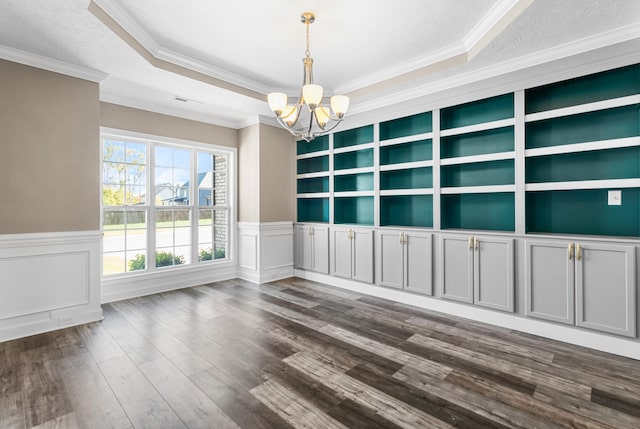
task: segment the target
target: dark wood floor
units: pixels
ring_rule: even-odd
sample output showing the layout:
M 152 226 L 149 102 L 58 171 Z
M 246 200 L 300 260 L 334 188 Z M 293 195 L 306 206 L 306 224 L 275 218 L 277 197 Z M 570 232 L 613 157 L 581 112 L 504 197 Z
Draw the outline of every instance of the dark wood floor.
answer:
M 174 428 L 191 427 L 228 428 L 439 428 L 444 427 L 489 428 L 640 428 L 640 362 L 425 311 L 299 279 L 292 279 L 259 286 L 241 281 L 229 281 L 104 305 L 105 321 L 0 344 L 0 428 Z

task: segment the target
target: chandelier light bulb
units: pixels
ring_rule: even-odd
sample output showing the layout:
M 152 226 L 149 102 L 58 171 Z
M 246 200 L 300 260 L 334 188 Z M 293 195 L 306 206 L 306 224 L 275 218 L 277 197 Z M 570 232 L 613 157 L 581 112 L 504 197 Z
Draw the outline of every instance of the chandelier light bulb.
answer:
M 323 90 L 322 86 L 315 84 L 308 84 L 303 86 L 303 97 L 305 102 L 312 111 L 315 107 L 321 103 L 323 95 Z
M 330 113 L 328 107 L 318 106 L 314 111 L 316 119 L 320 127 L 323 128 L 325 127 L 330 117 Z
M 268 94 L 268 102 L 270 109 L 277 115 L 275 116 L 280 116 L 287 104 L 287 94 L 280 92 L 276 92 Z
M 335 95 L 331 97 L 331 107 L 334 113 L 340 118 L 342 118 L 348 109 L 349 105 L 349 97 L 344 95 Z

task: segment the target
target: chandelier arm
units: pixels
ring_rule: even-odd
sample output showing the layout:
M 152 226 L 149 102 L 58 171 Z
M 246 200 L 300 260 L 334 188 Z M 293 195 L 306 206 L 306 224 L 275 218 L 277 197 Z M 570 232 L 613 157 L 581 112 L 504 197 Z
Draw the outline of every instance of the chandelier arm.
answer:
M 326 133 L 331 131 L 337 127 L 342 121 L 342 119 L 337 119 L 330 118 L 330 119 L 336 122 L 330 127 L 328 128 L 323 128 L 323 132 Z M 329 123 L 328 121 L 327 124 Z

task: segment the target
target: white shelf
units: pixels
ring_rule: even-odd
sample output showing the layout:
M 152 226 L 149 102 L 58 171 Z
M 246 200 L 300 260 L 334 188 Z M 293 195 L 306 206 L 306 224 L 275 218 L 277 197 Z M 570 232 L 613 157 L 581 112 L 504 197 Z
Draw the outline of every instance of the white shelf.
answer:
M 525 115 L 525 122 L 533 122 L 548 119 L 602 110 L 636 104 L 640 103 L 640 95 L 634 95 L 590 103 L 578 105 L 557 109 Z
M 441 188 L 441 194 L 460 194 L 483 193 L 513 192 L 515 192 L 515 185 L 491 185 L 489 186 L 480 186 L 458 187 L 447 187 Z
M 322 151 L 312 152 L 310 153 L 297 155 L 295 159 L 303 159 L 314 158 L 322 156 L 325 156 L 330 154 L 330 150 L 324 150 Z
M 460 157 L 450 158 L 444 158 L 440 160 L 440 165 L 444 166 L 449 165 L 453 165 L 473 163 L 494 161 L 498 160 L 515 159 L 515 151 L 508 152 L 504 152 Z
M 327 198 L 331 195 L 327 192 L 322 192 L 324 193 L 311 193 L 297 194 L 297 198 L 299 199 L 308 198 Z
M 433 195 L 433 188 L 420 188 L 418 189 L 404 189 L 384 190 L 380 190 L 380 196 L 393 196 L 404 195 L 402 196 L 409 195 Z
M 355 174 L 365 173 L 369 173 L 374 171 L 374 167 L 365 167 L 363 168 L 346 169 L 340 170 L 334 170 L 334 176 L 348 175 Z
M 566 190 L 606 189 L 629 188 L 640 187 L 640 179 L 608 179 L 606 180 L 596 180 L 578 181 L 556 182 L 534 183 L 525 184 L 525 191 Z
M 299 174 L 295 177 L 298 179 L 314 178 L 319 177 L 328 177 L 329 175 L 329 171 L 320 171 L 322 172 L 318 172 Z
M 502 120 L 489 122 L 467 126 L 461 127 L 442 130 L 440 134 L 443 137 L 472 133 L 475 132 L 501 128 L 515 125 L 515 118 L 510 118 Z
M 408 136 L 391 139 L 385 140 L 380 140 L 380 147 L 395 145 L 400 144 L 429 139 L 433 139 L 433 132 L 429 132 L 427 133 L 419 134 Z
M 335 198 L 346 197 L 354 197 L 369 196 L 373 197 L 375 192 L 371 191 L 347 191 L 345 192 L 334 192 L 334 196 Z
M 431 167 L 434 165 L 432 159 L 427 161 L 417 161 L 404 163 L 390 164 L 380 165 L 379 170 L 382 171 L 387 171 L 400 170 L 412 168 Z
M 353 152 L 365 149 L 374 148 L 374 143 L 372 142 L 370 143 L 362 144 L 358 145 L 354 145 L 345 147 L 338 148 L 334 148 L 333 153 L 336 154 L 351 152 Z
M 552 146 L 525 150 L 525 156 L 530 157 L 559 154 L 582 152 L 606 149 L 610 149 L 640 146 L 640 137 L 630 137 L 626 138 L 589 142 L 554 146 Z

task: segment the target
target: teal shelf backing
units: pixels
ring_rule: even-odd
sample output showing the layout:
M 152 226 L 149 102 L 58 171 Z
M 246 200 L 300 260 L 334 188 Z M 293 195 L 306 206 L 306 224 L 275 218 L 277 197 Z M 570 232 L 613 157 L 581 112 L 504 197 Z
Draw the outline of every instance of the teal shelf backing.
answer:
M 430 112 L 423 113 L 397 119 L 380 123 L 380 141 L 391 139 L 413 135 L 427 133 L 432 131 L 432 113 Z
M 329 223 L 329 198 L 301 198 L 297 200 L 297 222 L 316 222 Z
M 373 125 L 368 125 L 362 127 L 334 133 L 334 148 L 338 148 L 362 144 L 373 142 Z
M 373 191 L 373 172 L 369 173 L 365 173 L 342 175 L 338 175 L 334 176 L 334 192 L 360 191 Z
M 395 226 L 424 227 L 429 228 L 433 226 L 433 199 L 432 195 L 404 195 L 400 196 L 384 196 L 380 197 L 380 226 Z
M 567 107 L 637 94 L 640 94 L 640 64 L 629 66 L 543 86 L 530 89 L 525 92 L 525 110 L 527 114 Z
M 503 152 L 514 151 L 514 127 L 510 126 L 501 128 L 458 135 L 441 137 L 441 158 L 447 158 L 469 156 Z
M 315 152 L 327 150 L 329 149 L 329 138 L 328 134 L 323 136 L 320 136 L 309 142 L 304 140 L 300 140 L 296 142 L 297 150 L 297 154 L 300 155 Z
M 514 164 L 514 160 L 513 159 L 502 160 L 462 164 L 441 166 L 441 187 L 447 187 L 481 186 L 494 185 L 506 185 L 515 183 Z
M 513 93 L 509 93 L 503 95 L 476 101 L 456 106 L 441 109 L 441 129 L 446 129 L 455 128 L 511 118 L 514 116 L 514 102 Z
M 543 156 L 527 158 L 525 170 L 527 183 L 559 182 L 564 181 L 595 180 L 640 178 L 640 147 L 635 147 L 621 148 Z
M 526 192 L 526 233 L 553 233 L 622 236 L 638 237 L 640 233 L 640 189 L 636 188 L 622 189 L 622 206 L 608 206 L 608 189 Z
M 334 200 L 334 224 L 356 224 L 373 226 L 374 222 L 374 196 L 362 196 L 360 197 L 336 197 Z
M 356 151 L 334 154 L 334 170 L 339 170 L 356 168 L 373 167 L 373 148 Z
M 387 146 L 382 146 L 379 148 L 380 162 L 381 165 L 387 165 L 401 163 L 411 162 L 432 160 L 432 139 L 426 139 L 422 140 Z
M 329 159 L 328 154 L 324 156 L 309 158 L 301 159 L 297 160 L 297 173 L 300 174 L 328 171 L 329 167 Z
M 422 168 L 404 169 L 400 170 L 382 171 L 380 173 L 380 190 L 409 189 L 432 188 L 432 167 L 420 167 Z
M 526 149 L 613 139 L 631 137 L 640 135 L 640 104 L 574 115 L 527 123 L 525 134 Z
M 329 177 L 317 177 L 313 178 L 297 179 L 297 194 L 316 193 L 329 192 Z
M 497 231 L 515 231 L 515 200 L 514 193 L 505 193 L 463 194 L 448 195 L 441 195 L 441 223 L 442 229 L 471 229 Z

